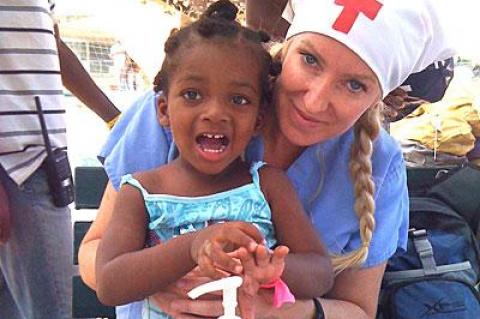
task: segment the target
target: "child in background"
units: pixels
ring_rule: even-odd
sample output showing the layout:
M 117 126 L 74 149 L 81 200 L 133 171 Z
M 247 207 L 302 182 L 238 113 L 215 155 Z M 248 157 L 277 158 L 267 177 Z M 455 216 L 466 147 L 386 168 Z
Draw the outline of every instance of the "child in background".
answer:
M 165 45 L 166 58 L 155 80 L 156 91 L 163 91 L 158 100 L 158 117 L 160 124 L 171 129 L 179 155 L 168 164 L 149 171 L 124 176 L 111 221 L 100 244 L 96 259 L 97 293 L 101 301 L 107 304 L 118 305 L 146 298 L 180 279 L 198 266 L 203 273 L 213 278 L 236 274 L 245 278 L 240 292 L 249 296 L 255 295 L 261 285 L 276 283 L 276 287 L 285 287 L 280 284 L 282 278 L 297 297 L 308 298 L 321 296 L 329 290 L 333 281 L 333 275 L 328 255 L 307 218 L 286 175 L 281 171 L 259 162 L 248 164 L 241 158 L 249 142 L 261 126 L 262 116 L 270 101 L 269 81 L 276 69 L 262 43 L 269 40 L 267 36 L 244 27 L 234 20 L 238 9 L 230 2 L 221 0 L 209 7 L 198 21 L 171 34 Z M 170 318 L 146 300 L 144 307 L 144 318 Z M 243 319 L 254 318 L 250 303 L 239 306 Z

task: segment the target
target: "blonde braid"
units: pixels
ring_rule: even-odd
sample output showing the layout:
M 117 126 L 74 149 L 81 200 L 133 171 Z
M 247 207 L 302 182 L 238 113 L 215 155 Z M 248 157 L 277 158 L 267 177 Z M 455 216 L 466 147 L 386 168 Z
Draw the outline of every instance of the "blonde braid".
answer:
M 359 219 L 361 241 L 362 243 L 360 248 L 347 254 L 338 256 L 333 256 L 332 261 L 336 275 L 347 268 L 360 266 L 367 258 L 372 237 L 375 226 L 375 221 L 374 217 L 375 207 L 374 195 L 375 187 L 372 177 L 372 168 L 371 157 L 373 149 L 373 142 L 378 135 L 381 127 L 380 120 L 380 111 L 383 103 L 379 102 L 364 113 L 357 122 L 354 128 L 355 139 L 351 149 L 350 166 L 350 173 L 354 186 L 354 192 L 355 200 L 354 209 Z

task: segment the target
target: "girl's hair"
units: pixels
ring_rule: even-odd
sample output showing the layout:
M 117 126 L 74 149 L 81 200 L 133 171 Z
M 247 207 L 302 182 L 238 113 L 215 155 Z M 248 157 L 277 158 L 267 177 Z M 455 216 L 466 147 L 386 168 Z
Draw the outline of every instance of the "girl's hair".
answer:
M 356 250 L 346 254 L 332 256 L 332 262 L 335 273 L 337 274 L 346 269 L 360 266 L 367 258 L 372 236 L 375 226 L 374 211 L 375 213 L 375 204 L 374 197 L 375 187 L 372 175 L 372 168 L 371 157 L 373 149 L 373 143 L 380 131 L 381 125 L 381 111 L 384 107 L 381 101 L 369 108 L 359 119 L 354 126 L 354 141 L 352 145 L 349 167 L 352 180 L 354 187 L 354 194 L 355 198 L 354 209 L 359 219 L 359 223 L 361 242 L 361 246 Z M 281 61 L 287 50 L 291 42 L 287 41 L 282 44 L 272 46 L 271 53 L 275 61 Z M 312 202 L 321 192 L 322 185 L 319 185 L 311 200 Z M 323 165 L 320 155 L 317 156 Z
M 155 78 L 154 83 L 154 90 L 157 92 L 161 91 L 168 93 L 169 80 L 176 68 L 180 65 L 182 54 L 188 54 L 188 49 L 203 42 L 231 44 L 240 44 L 244 48 L 251 51 L 256 57 L 261 68 L 260 77 L 262 89 L 262 103 L 270 103 L 271 99 L 271 77 L 280 74 L 280 69 L 279 64 L 273 63 L 270 55 L 263 45 L 270 40 L 269 35 L 262 31 L 255 31 L 243 26 L 235 20 L 238 10 L 236 6 L 227 0 L 221 0 L 210 5 L 197 21 L 178 30 L 174 29 L 171 33 L 164 46 L 165 56 L 162 66 Z

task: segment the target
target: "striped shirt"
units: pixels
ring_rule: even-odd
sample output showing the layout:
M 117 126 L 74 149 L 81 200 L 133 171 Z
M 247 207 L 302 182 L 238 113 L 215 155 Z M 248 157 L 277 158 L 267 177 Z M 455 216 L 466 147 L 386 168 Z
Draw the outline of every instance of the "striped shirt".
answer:
M 39 95 L 44 110 L 46 123 L 51 143 L 53 148 L 66 148 L 66 127 L 62 85 L 57 47 L 53 29 L 54 24 L 52 16 L 53 0 L 0 0 L 0 164 L 10 177 L 19 185 L 35 172 L 45 159 L 46 155 L 39 119 L 36 109 L 34 97 Z

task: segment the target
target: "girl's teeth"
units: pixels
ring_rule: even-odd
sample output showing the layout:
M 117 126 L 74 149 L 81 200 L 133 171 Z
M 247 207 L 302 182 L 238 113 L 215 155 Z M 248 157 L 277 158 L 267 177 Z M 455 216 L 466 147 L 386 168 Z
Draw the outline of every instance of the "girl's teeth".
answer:
M 206 133 L 202 135 L 208 138 L 212 138 L 219 139 L 224 137 L 224 135 L 220 134 L 210 134 Z
M 223 146 L 219 149 L 208 149 L 204 148 L 203 151 L 213 153 L 219 153 L 224 151 L 226 147 L 224 146 Z

